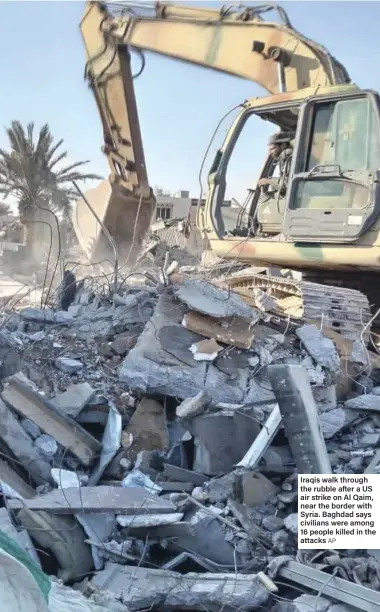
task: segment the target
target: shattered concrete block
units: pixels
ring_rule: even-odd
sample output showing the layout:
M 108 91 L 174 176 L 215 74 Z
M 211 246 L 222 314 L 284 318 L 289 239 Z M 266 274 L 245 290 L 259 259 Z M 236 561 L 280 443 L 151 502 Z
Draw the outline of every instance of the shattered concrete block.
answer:
M 278 488 L 267 478 L 262 474 L 258 472 L 247 472 L 242 475 L 242 482 L 243 501 L 248 507 L 253 507 L 273 498 L 278 490 Z
M 296 535 L 297 535 L 298 531 L 298 513 L 292 513 L 285 518 L 284 523 L 285 526 L 287 530 Z
M 193 467 L 197 471 L 205 474 L 212 475 L 229 472 L 240 460 L 242 455 L 250 448 L 252 442 L 259 433 L 260 427 L 256 421 L 244 415 L 243 411 L 236 412 L 230 411 L 221 411 L 216 413 L 200 415 L 190 420 L 184 421 L 187 428 L 195 438 L 195 458 Z
M 52 404 L 60 411 L 73 418 L 75 418 L 92 399 L 95 396 L 96 392 L 86 381 L 69 387 L 65 392 L 51 399 Z
M 294 600 L 294 604 L 297 612 L 310 612 L 311 610 L 314 612 L 327 612 L 331 604 L 331 601 L 323 597 L 319 597 L 318 600 L 316 595 L 303 594 Z
M 262 586 L 256 575 L 206 573 L 202 574 L 189 573 L 184 575 L 166 570 L 161 570 L 107 563 L 105 569 L 95 575 L 92 580 L 93 584 L 101 590 L 107 589 L 126 605 L 131 612 L 152 607 L 202 610 L 212 608 L 238 609 L 242 611 L 260 609 L 269 599 L 269 591 Z
M 239 316 L 256 323 L 259 317 L 259 313 L 246 304 L 240 296 L 232 291 L 228 291 L 217 287 L 209 282 L 196 279 L 198 280 L 185 280 L 183 284 L 175 286 L 174 291 L 177 298 L 183 302 L 190 308 L 203 314 L 216 318 L 222 318 L 234 316 Z
M 58 369 L 64 372 L 69 374 L 73 374 L 83 369 L 84 364 L 79 361 L 75 359 L 71 359 L 66 357 L 59 357 L 55 360 L 55 364 Z
M 319 419 L 323 434 L 325 439 L 329 439 L 344 428 L 348 426 L 357 416 L 354 411 L 343 408 L 335 408 L 335 409 L 322 413 L 319 417 Z
M 345 407 L 354 410 L 361 411 L 376 412 L 380 412 L 380 396 L 372 394 L 368 394 L 366 395 L 362 395 L 355 398 L 350 399 L 345 402 Z
M 340 369 L 340 359 L 334 344 L 330 338 L 325 337 L 315 325 L 307 324 L 297 329 L 296 334 L 315 361 L 336 375 Z
M 184 419 L 189 418 L 193 418 L 203 413 L 210 404 L 212 399 L 209 393 L 203 390 L 194 397 L 185 399 L 176 409 L 176 414 L 178 418 Z
M 160 403 L 153 399 L 143 398 L 138 405 L 129 423 L 123 432 L 122 439 L 124 440 L 126 436 L 133 435 L 133 441 L 131 449 L 136 455 L 141 451 L 151 451 L 155 450 L 164 451 L 167 449 L 169 442 L 168 434 L 165 422 L 165 412 L 163 407 Z

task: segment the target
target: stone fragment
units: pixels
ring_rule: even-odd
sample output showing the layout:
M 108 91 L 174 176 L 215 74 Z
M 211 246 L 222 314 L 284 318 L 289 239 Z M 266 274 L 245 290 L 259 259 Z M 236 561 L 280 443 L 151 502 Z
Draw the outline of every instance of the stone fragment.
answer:
M 215 339 L 205 339 L 191 345 L 189 349 L 192 353 L 195 361 L 214 361 L 219 353 L 223 348 L 219 345 L 218 345 Z
M 350 399 L 345 402 L 345 407 L 354 410 L 361 411 L 376 412 L 380 412 L 380 396 L 373 394 L 366 394 Z
M 151 451 L 156 450 L 163 451 L 167 449 L 169 441 L 165 423 L 164 407 L 155 400 L 147 398 L 143 398 L 138 405 L 128 425 L 124 430 L 122 436 L 122 440 L 123 446 L 126 440 L 127 435 L 129 444 L 129 436 L 133 435 L 133 443 L 131 449 L 136 455 L 141 451 Z
M 317 595 L 302 594 L 302 595 L 294 600 L 294 604 L 297 612 L 327 612 L 331 604 L 331 601 L 323 597 L 317 597 Z
M 298 513 L 292 513 L 285 518 L 284 523 L 286 529 L 296 535 L 297 535 L 298 531 Z
M 262 525 L 267 531 L 274 532 L 281 530 L 284 524 L 284 519 L 281 518 L 275 515 L 270 515 L 268 516 L 264 516 L 262 521 Z
M 78 360 L 65 357 L 59 357 L 55 360 L 55 364 L 58 369 L 64 372 L 69 374 L 73 374 L 83 369 L 84 365 Z
M 357 416 L 353 411 L 342 408 L 335 408 L 335 409 L 322 413 L 319 417 L 321 427 L 325 439 L 329 439 L 331 438 L 345 427 L 349 425 Z
M 188 305 L 191 309 L 215 318 L 236 316 L 240 316 L 249 320 L 257 321 L 260 315 L 246 304 L 240 296 L 233 292 L 222 289 L 204 280 L 186 280 L 185 282 L 175 287 L 174 292 L 177 298 Z
M 187 428 L 195 438 L 195 458 L 193 468 L 202 474 L 213 475 L 229 472 L 234 467 L 249 448 L 259 432 L 259 424 L 253 419 L 246 417 L 243 411 L 236 412 L 232 411 L 220 411 L 215 413 L 201 415 L 185 422 Z
M 212 503 L 225 502 L 228 498 L 234 499 L 239 495 L 238 489 L 240 478 L 236 472 L 232 472 L 219 478 L 212 479 L 206 484 L 205 489 L 207 491 L 209 499 Z M 194 497 L 194 490 L 193 495 Z
M 296 330 L 296 334 L 315 361 L 333 373 L 338 374 L 340 367 L 340 359 L 334 344 L 330 338 L 325 337 L 315 325 L 310 324 L 306 324 Z
M 241 485 L 242 483 L 243 501 L 247 506 L 252 507 L 259 505 L 274 497 L 277 491 L 277 487 L 267 478 L 262 474 L 258 472 L 247 472 L 242 475 Z
M 41 431 L 38 426 L 29 419 L 22 419 L 21 421 L 21 425 L 25 432 L 31 436 L 34 440 L 40 436 L 41 436 Z
M 281 555 L 285 553 L 287 546 L 289 538 L 289 534 L 284 530 L 280 530 L 276 532 L 274 532 L 272 538 L 273 544 L 273 548 L 275 551 Z
M 44 455 L 48 458 L 52 458 L 56 454 L 58 450 L 58 446 L 56 440 L 51 436 L 46 434 L 42 434 L 42 435 L 35 439 L 34 443 Z
M 96 392 L 86 381 L 69 387 L 64 393 L 58 395 L 51 400 L 52 404 L 60 411 L 73 418 L 75 418 L 93 398 Z
M 211 402 L 211 398 L 209 393 L 203 390 L 193 397 L 183 400 L 180 405 L 176 409 L 176 413 L 177 417 L 183 419 L 188 418 L 192 418 L 199 415 L 203 413 L 207 407 Z

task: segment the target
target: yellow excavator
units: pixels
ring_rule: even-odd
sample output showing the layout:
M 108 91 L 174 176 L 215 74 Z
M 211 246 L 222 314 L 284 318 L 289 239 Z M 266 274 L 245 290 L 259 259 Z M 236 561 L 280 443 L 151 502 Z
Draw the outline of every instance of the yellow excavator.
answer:
M 323 313 L 330 326 L 349 335 L 351 330 L 366 326 L 371 317 L 369 307 L 380 304 L 378 285 L 380 266 L 380 100 L 376 92 L 359 88 L 353 84 L 345 68 L 326 49 L 295 30 L 283 8 L 276 6 L 226 7 L 219 9 L 207 9 L 168 4 L 131 3 L 106 5 L 98 2 L 88 2 L 80 26 L 87 56 L 85 73 L 94 95 L 103 125 L 104 150 L 111 170 L 110 178 L 77 203 L 74 225 L 82 246 L 93 261 L 111 257 L 108 234 L 113 238 L 121 261 L 133 260 L 150 225 L 155 207 L 155 199 L 148 180 L 131 68 L 131 53 L 138 52 L 144 67 L 144 50 L 247 79 L 263 87 L 269 95 L 244 102 L 213 162 L 208 177 L 208 196 L 197 210 L 197 226 L 207 238 L 211 248 L 219 257 L 264 266 L 292 269 L 302 273 L 302 281 L 260 275 L 230 280 L 236 289 L 250 289 L 255 286 L 282 296 L 300 295 L 304 300 L 304 311 L 308 318 L 317 320 Z M 226 230 L 222 207 L 228 185 L 228 168 L 237 144 L 252 116 L 273 124 L 273 130 L 291 135 L 289 163 L 285 188 L 271 190 L 270 182 L 279 170 L 279 160 L 269 152 L 252 150 L 252 157 L 262 156 L 263 164 L 256 190 L 250 189 L 235 228 Z M 279 21 L 268 21 L 263 18 L 269 10 L 277 10 Z M 95 214 L 89 212 L 88 203 Z

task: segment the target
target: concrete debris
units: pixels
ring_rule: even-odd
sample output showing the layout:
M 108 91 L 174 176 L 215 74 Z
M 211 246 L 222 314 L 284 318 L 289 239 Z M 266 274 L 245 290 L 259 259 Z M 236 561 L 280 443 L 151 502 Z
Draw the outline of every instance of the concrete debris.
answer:
M 142 514 L 146 514 L 154 512 L 161 513 L 171 513 L 175 508 L 171 502 L 155 495 L 147 495 L 145 488 L 137 487 L 125 489 L 119 487 L 100 486 L 94 487 L 66 488 L 62 490 L 55 490 L 49 493 L 22 502 L 16 499 L 9 501 L 9 508 L 20 508 L 25 507 L 31 510 L 49 512 L 55 514 L 71 514 L 77 512 L 106 513 L 133 514 L 137 511 Z
M 174 292 L 177 298 L 184 303 L 191 309 L 206 315 L 216 318 L 221 318 L 237 316 L 245 318 L 253 324 L 258 321 L 259 315 L 255 310 L 247 305 L 240 296 L 235 293 L 222 289 L 216 287 L 211 283 L 201 280 L 185 280 L 183 283 L 174 287 Z
M 89 465 L 101 448 L 101 444 L 86 431 L 68 417 L 58 411 L 40 394 L 35 393 L 29 386 L 24 384 L 17 376 L 13 376 L 6 385 L 1 395 L 4 401 L 23 417 L 27 418 L 34 422 L 40 429 L 54 438 L 63 448 L 68 449 L 85 465 Z
M 306 349 L 316 362 L 331 372 L 336 374 L 340 368 L 340 360 L 336 349 L 332 340 L 324 336 L 320 330 L 315 325 L 307 324 L 296 330 L 297 335 Z
M 353 410 L 380 413 L 380 396 L 375 394 L 366 394 L 368 395 L 363 395 L 350 399 L 345 402 L 345 407 Z
M 223 348 L 219 345 L 218 345 L 214 338 L 207 340 L 203 340 L 199 342 L 192 344 L 189 348 L 193 355 L 196 361 L 214 361 L 219 353 Z
M 92 580 L 93 584 L 99 588 L 111 591 L 115 597 L 127 606 L 129 610 L 135 611 L 155 606 L 201 610 L 210 606 L 214 609 L 222 607 L 245 610 L 258 610 L 269 600 L 269 592 L 261 584 L 256 575 L 214 574 L 210 573 L 202 574 L 189 573 L 184 575 L 166 570 L 139 568 L 114 564 L 107 564 L 105 569 L 97 574 Z
M 73 418 L 76 418 L 86 405 L 92 400 L 96 393 L 89 383 L 83 382 L 69 387 L 65 392 L 53 398 L 52 402 L 56 409 L 64 413 Z
M 218 319 L 203 315 L 198 312 L 191 311 L 184 316 L 182 324 L 185 328 L 193 332 L 209 338 L 214 338 L 217 342 L 243 349 L 250 349 L 254 338 L 254 325 L 251 325 L 247 320 L 240 317 L 231 317 Z
M 230 273 L 230 264 L 216 272 L 210 267 L 206 281 L 194 260 L 192 270 L 181 268 L 181 252 L 167 257 L 156 240 L 147 246 L 133 277 L 120 278 L 118 294 L 106 284 L 76 280 L 76 293 L 57 310 L 30 308 L 4 315 L 0 338 L 0 489 L 9 510 L 11 537 L 18 538 L 20 526 L 36 546 L 36 557 L 44 568 L 81 591 L 86 601 L 101 601 L 105 609 L 139 611 L 146 609 L 246 610 L 348 612 L 352 596 L 364 610 L 372 610 L 358 590 L 380 595 L 380 556 L 373 551 L 298 551 L 297 473 L 380 473 L 380 395 L 379 358 L 358 339 L 349 341 L 337 332 L 302 319 L 302 299 L 296 295 L 297 321 L 284 315 L 284 302 L 260 290 L 234 290 L 222 276 Z M 327 578 L 336 566 L 341 577 Z
M 74 374 L 81 370 L 85 366 L 81 362 L 77 360 L 64 357 L 59 357 L 55 360 L 55 364 L 57 368 L 69 374 Z

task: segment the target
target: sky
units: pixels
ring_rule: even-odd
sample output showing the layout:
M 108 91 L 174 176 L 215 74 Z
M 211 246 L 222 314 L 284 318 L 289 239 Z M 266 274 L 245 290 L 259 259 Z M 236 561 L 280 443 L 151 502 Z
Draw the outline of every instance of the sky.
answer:
M 84 51 L 78 27 L 84 6 L 82 1 L 0 1 L 0 55 L 2 68 L 0 103 L 0 148 L 7 148 L 7 139 L 4 128 L 15 118 L 25 123 L 33 120 L 38 127 L 47 121 L 56 139 L 64 138 L 70 161 L 89 159 L 88 170 L 106 177 L 108 173 L 107 160 L 101 152 L 102 140 L 101 124 L 92 95 L 83 77 L 85 61 Z M 182 189 L 190 190 L 192 197 L 199 197 L 199 171 L 205 152 L 218 121 L 228 110 L 248 98 L 262 95 L 261 91 L 254 83 L 152 54 L 146 54 L 146 68 L 135 84 L 149 180 L 152 186 L 159 186 L 172 192 Z M 354 82 L 363 88 L 380 89 L 380 72 L 377 64 L 380 53 L 380 2 L 361 1 L 302 1 L 282 2 L 295 28 L 312 39 L 321 43 L 346 66 Z M 255 150 L 254 145 L 244 148 L 246 169 L 236 163 L 229 194 L 243 198 L 246 187 L 247 171 L 256 177 L 264 152 L 261 146 Z M 263 137 L 266 128 L 253 126 L 252 139 Z M 230 124 L 227 120 L 214 144 L 214 151 Z M 230 2 L 186 2 L 206 6 L 220 6 Z

